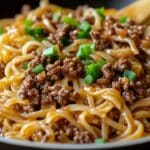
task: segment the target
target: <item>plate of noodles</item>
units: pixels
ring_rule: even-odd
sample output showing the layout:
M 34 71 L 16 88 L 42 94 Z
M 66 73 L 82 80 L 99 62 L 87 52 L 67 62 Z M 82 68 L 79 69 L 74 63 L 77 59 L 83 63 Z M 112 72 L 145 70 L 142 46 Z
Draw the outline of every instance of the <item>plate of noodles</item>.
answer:
M 64 149 L 97 149 L 115 148 L 150 142 L 150 41 L 150 0 L 138 0 L 121 9 L 110 8 L 106 9 L 102 6 L 94 8 L 87 5 L 80 6 L 75 9 L 66 8 L 50 3 L 46 0 L 42 0 L 37 8 L 31 9 L 28 5 L 24 5 L 21 13 L 10 19 L 1 19 L 0 22 L 0 142 L 13 145 L 48 149 L 53 148 Z

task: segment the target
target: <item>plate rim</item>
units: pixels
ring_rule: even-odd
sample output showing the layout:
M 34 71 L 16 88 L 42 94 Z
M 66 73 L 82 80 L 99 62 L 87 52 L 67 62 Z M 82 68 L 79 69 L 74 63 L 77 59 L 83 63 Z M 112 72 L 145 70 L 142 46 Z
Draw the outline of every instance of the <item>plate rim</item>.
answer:
M 120 148 L 129 146 L 133 146 L 141 144 L 145 144 L 149 142 L 150 142 L 150 135 L 149 137 L 145 137 L 137 140 L 127 141 L 121 141 L 113 142 L 102 144 L 67 144 L 51 143 L 45 143 L 33 142 L 22 140 L 11 139 L 3 137 L 0 137 L 0 143 L 4 144 L 8 144 L 11 145 L 24 147 L 28 148 L 45 149 L 75 149 L 79 150 L 80 149 L 87 149 L 85 150 L 92 149 L 105 149 Z

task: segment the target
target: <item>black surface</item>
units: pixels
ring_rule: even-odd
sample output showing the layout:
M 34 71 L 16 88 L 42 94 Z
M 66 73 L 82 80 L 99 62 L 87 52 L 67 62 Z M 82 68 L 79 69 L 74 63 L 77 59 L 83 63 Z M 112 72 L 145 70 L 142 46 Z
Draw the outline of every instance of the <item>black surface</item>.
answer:
M 80 3 L 80 5 L 87 4 L 93 7 L 105 6 L 106 8 L 111 7 L 119 8 L 126 5 L 127 4 L 133 1 L 134 0 L 49 0 L 53 3 L 54 3 L 58 4 L 62 6 L 74 8 L 78 6 Z M 11 17 L 13 17 L 15 14 L 19 13 L 23 4 L 31 4 L 33 8 L 37 6 L 39 4 L 39 0 L 1 0 L 0 7 L 0 18 Z
M 133 1 L 134 0 L 51 0 L 51 2 L 53 2 L 57 4 L 59 4 L 66 7 L 70 7 L 74 8 L 78 6 L 76 5 L 87 4 L 87 2 L 90 6 L 94 7 L 105 6 L 107 9 L 107 7 L 111 7 L 120 8 Z M 0 6 L 0 18 L 11 17 L 15 15 L 15 14 L 20 12 L 21 7 L 23 4 L 27 4 L 27 3 L 31 4 L 33 8 L 38 5 L 39 0 L 2 0 Z M 0 150 L 34 150 L 30 148 L 19 147 L 11 145 L 1 144 L 0 142 Z M 132 147 L 121 148 L 121 150 L 127 150 L 125 149 L 132 150 L 148 150 L 150 148 L 150 144 L 142 144 L 144 145 L 140 145 Z

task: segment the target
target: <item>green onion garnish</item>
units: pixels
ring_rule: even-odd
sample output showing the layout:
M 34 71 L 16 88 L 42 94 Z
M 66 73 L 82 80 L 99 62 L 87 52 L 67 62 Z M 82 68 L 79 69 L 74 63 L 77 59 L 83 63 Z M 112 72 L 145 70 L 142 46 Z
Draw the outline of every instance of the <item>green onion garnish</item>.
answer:
M 5 31 L 6 30 L 2 27 L 0 27 L 0 35 L 4 33 Z
M 25 62 L 22 66 L 22 67 L 24 70 L 28 69 L 29 65 L 29 62 Z
M 80 24 L 79 24 L 78 28 L 81 30 L 87 32 L 85 31 L 90 31 L 91 29 L 91 25 L 86 21 L 84 21 Z
M 79 39 L 90 38 L 90 36 L 89 31 L 79 31 L 77 34 L 77 38 Z
M 96 8 L 96 9 L 97 14 L 102 18 L 100 19 L 105 20 L 105 16 L 104 14 L 105 10 L 104 7 L 99 7 L 101 8 Z
M 41 64 L 40 64 L 36 66 L 32 69 L 32 73 L 33 72 L 36 74 L 38 74 L 44 71 L 44 66 Z
M 45 34 L 44 33 L 44 29 L 39 27 L 36 28 L 32 30 L 34 30 L 34 34 L 38 36 Z
M 29 35 L 34 36 L 34 30 L 32 29 L 27 27 L 26 29 L 25 27 L 25 33 Z
M 32 20 L 28 19 L 26 19 L 25 21 L 24 19 L 24 24 L 25 26 L 29 26 L 33 25 L 34 22 Z
M 99 60 L 97 63 L 97 64 L 101 69 L 106 63 L 106 61 L 104 60 Z
M 58 59 L 57 50 L 56 46 L 52 45 L 54 46 L 52 46 L 49 48 L 43 51 L 43 54 L 45 57 L 49 57 L 54 61 Z
M 78 22 L 78 21 L 73 18 L 66 16 L 62 16 L 61 21 L 63 23 L 69 24 L 70 25 L 74 27 L 77 27 L 79 23 Z
M 97 61 L 99 62 L 94 63 L 94 62 L 87 65 L 86 68 L 86 75 L 84 79 L 84 80 L 86 84 L 90 84 L 100 77 L 101 75 L 101 69 L 106 63 L 106 61 L 102 60 Z
M 79 46 L 79 49 L 77 53 L 77 57 L 78 57 L 83 60 L 87 59 L 91 53 L 94 53 L 96 49 L 94 44 L 89 43 L 87 44 L 83 44 Z
M 91 64 L 89 64 L 86 69 L 86 75 L 91 75 L 94 79 L 94 80 L 101 76 L 101 74 L 99 66 L 95 63 Z
M 128 21 L 128 17 L 123 17 L 119 19 L 119 23 L 123 24 L 127 22 Z
M 136 73 L 130 70 L 125 70 L 123 76 L 124 77 L 128 78 L 129 80 L 134 81 L 136 78 Z
M 83 63 L 85 64 L 83 65 L 88 65 L 93 63 L 95 62 L 91 59 L 85 59 Z
M 94 76 L 88 75 L 84 78 L 85 83 L 89 85 L 90 84 L 95 80 L 93 77 Z
M 35 36 L 40 36 L 44 34 L 44 29 L 39 27 L 33 29 L 28 27 L 25 28 L 25 33 L 32 36 L 37 37 Z
M 106 142 L 104 138 L 99 138 L 95 139 L 95 142 L 94 143 L 100 144 L 104 144 Z

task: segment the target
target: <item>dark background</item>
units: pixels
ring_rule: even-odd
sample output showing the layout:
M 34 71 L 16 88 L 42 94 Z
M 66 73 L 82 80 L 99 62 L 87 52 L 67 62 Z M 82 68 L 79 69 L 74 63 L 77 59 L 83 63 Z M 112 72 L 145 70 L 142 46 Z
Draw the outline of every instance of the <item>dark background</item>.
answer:
M 93 7 L 105 6 L 106 8 L 111 7 L 119 8 L 126 5 L 127 4 L 133 1 L 134 0 L 49 0 L 52 2 L 50 3 L 55 3 L 60 5 L 62 6 L 74 8 L 78 6 L 80 4 L 88 4 Z M 33 8 L 37 6 L 39 2 L 39 0 L 1 0 L 0 7 L 0 18 L 11 17 L 12 17 L 17 13 L 19 13 L 23 4 L 31 4 Z
M 51 0 L 52 3 L 54 3 L 58 4 L 62 6 L 74 8 L 78 6 L 79 5 L 83 4 L 87 4 L 93 7 L 105 6 L 106 8 L 111 7 L 120 8 L 127 5 L 129 3 L 133 1 L 134 0 Z M 37 6 L 39 2 L 39 0 L 2 0 L 0 4 L 0 18 L 11 17 L 12 17 L 16 14 L 19 13 L 23 4 L 31 4 L 33 8 Z M 0 150 L 32 150 L 32 149 L 20 147 L 9 145 L 4 144 L 0 144 Z M 132 150 L 148 150 L 150 146 L 150 144 L 144 144 L 142 145 L 135 146 L 133 147 L 123 148 L 120 150 L 127 150 L 125 149 Z

